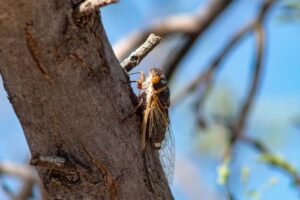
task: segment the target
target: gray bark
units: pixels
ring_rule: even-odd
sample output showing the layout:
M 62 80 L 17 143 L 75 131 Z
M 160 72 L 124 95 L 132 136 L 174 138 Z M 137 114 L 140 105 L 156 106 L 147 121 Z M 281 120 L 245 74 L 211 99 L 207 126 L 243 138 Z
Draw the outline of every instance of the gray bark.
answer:
M 81 18 L 73 13 L 79 3 L 69 0 L 16 0 L 12 1 L 0 0 L 0 70 L 6 91 L 24 131 L 32 156 L 40 155 L 53 157 L 58 156 L 66 159 L 68 168 L 64 166 L 59 169 L 50 169 L 46 167 L 36 167 L 49 199 L 172 199 L 172 194 L 164 180 L 161 187 L 166 189 L 158 196 L 152 191 L 148 183 L 141 150 L 140 127 L 140 117 L 136 116 L 123 122 L 123 118 L 134 109 L 135 97 L 130 87 L 122 82 L 128 80 L 115 56 L 106 36 L 97 12 Z

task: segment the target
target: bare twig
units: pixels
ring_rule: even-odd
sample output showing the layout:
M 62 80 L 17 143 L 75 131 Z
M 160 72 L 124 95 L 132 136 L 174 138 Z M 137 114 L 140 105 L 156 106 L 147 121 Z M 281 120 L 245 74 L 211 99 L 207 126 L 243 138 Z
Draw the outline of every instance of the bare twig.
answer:
M 8 174 L 20 177 L 23 179 L 27 179 L 34 180 L 34 181 L 39 182 L 39 178 L 37 174 L 32 167 L 25 165 L 18 164 L 6 161 L 2 161 L 0 164 L 0 174 Z
M 257 48 L 254 67 L 254 72 L 252 78 L 251 84 L 248 90 L 246 98 L 243 103 L 241 107 L 240 111 L 236 119 L 233 123 L 228 125 L 229 130 L 231 130 L 230 141 L 229 145 L 225 152 L 224 156 L 224 160 L 229 157 L 233 159 L 233 151 L 237 140 L 243 137 L 247 119 L 248 119 L 249 113 L 254 103 L 255 97 L 256 97 L 259 85 L 261 82 L 261 76 L 263 65 L 263 61 L 265 42 L 265 32 L 262 24 L 265 16 L 270 7 L 276 1 L 272 0 L 265 0 L 263 3 L 259 13 L 255 19 L 250 24 L 251 30 L 252 28 L 254 32 L 256 37 L 256 46 Z M 257 145 L 257 143 L 252 142 L 251 144 L 256 145 L 255 147 L 262 147 Z M 257 148 L 260 150 L 265 150 L 261 148 L 261 149 Z M 228 178 L 229 180 L 229 175 Z
M 171 77 L 178 65 L 187 54 L 192 48 L 196 41 L 199 37 L 207 28 L 227 7 L 228 6 L 232 3 L 232 0 L 214 0 L 216 1 L 211 1 L 211 3 L 206 7 L 202 16 L 198 23 L 197 30 L 187 36 L 187 39 L 183 45 L 179 48 L 177 52 L 172 52 L 166 63 L 163 65 L 165 74 L 168 79 Z
M 254 103 L 255 98 L 258 90 L 258 87 L 260 83 L 261 74 L 263 66 L 263 60 L 265 44 L 265 32 L 261 24 L 262 23 L 256 23 L 255 26 L 256 42 L 257 46 L 256 59 L 253 77 L 252 79 L 252 83 L 250 87 L 246 98 L 237 118 L 237 120 L 233 128 L 232 143 L 236 139 L 242 134 L 243 130 L 245 127 L 245 122 L 246 122 L 249 115 L 249 112 Z
M 211 64 L 207 67 L 206 68 L 203 73 L 201 73 L 198 77 L 193 80 L 177 94 L 173 97 L 171 101 L 173 106 L 182 100 L 182 98 L 194 90 L 197 89 L 197 86 L 204 82 L 206 83 L 209 82 L 214 83 L 211 80 L 221 65 L 220 64 L 224 59 L 233 47 L 251 30 L 252 26 L 251 25 L 253 24 L 247 24 L 234 35 L 220 52 L 213 60 Z
M 252 23 L 252 27 L 253 27 L 256 38 L 256 45 L 257 47 L 255 64 L 253 77 L 252 78 L 252 83 L 249 88 L 247 96 L 244 102 L 238 115 L 237 120 L 233 126 L 233 130 L 232 141 L 233 143 L 235 139 L 241 135 L 245 127 L 245 124 L 247 120 L 249 113 L 250 110 L 253 105 L 257 92 L 260 82 L 261 74 L 263 66 L 263 60 L 265 44 L 265 31 L 262 24 L 265 16 L 267 12 L 270 7 L 275 1 L 273 0 L 265 0 L 260 11 L 260 12 L 257 17 Z
M 233 155 L 233 150 L 238 139 L 242 138 L 243 136 L 247 118 L 250 110 L 254 102 L 257 92 L 257 91 L 260 81 L 261 72 L 263 67 L 262 60 L 264 53 L 265 40 L 264 39 L 265 37 L 264 30 L 261 23 L 257 21 L 256 20 L 255 27 L 256 40 L 257 48 L 254 71 L 251 84 L 247 94 L 247 96 L 236 119 L 232 124 L 228 126 L 229 130 L 231 130 L 230 138 L 230 142 L 226 150 L 224 155 L 224 159 L 228 157 L 229 157 L 233 158 L 232 153 Z
M 34 185 L 36 184 L 40 186 L 42 189 L 41 185 L 40 180 L 37 174 L 33 168 L 29 166 L 25 165 L 18 164 L 6 161 L 0 163 L 0 174 L 6 174 L 19 177 L 24 180 L 23 181 L 23 185 L 20 191 L 16 196 L 12 194 L 10 195 L 13 195 L 12 199 L 17 200 L 22 200 L 29 199 L 29 198 L 32 194 L 32 190 Z
M 88 14 L 93 12 L 97 10 L 101 7 L 111 4 L 116 3 L 119 1 L 117 0 L 87 0 L 85 1 L 79 5 L 78 10 L 80 14 Z
M 213 60 L 211 64 L 195 79 L 193 80 L 177 94 L 173 97 L 171 101 L 173 106 L 182 100 L 182 98 L 194 90 L 197 89 L 197 86 L 202 83 L 211 82 L 210 84 L 213 84 L 213 81 L 210 81 L 213 77 L 218 69 L 219 69 L 221 61 L 223 61 L 226 56 L 230 51 L 243 37 L 244 36 L 255 28 L 255 25 L 259 22 L 263 21 L 267 12 L 269 8 L 274 2 L 273 0 L 266 0 L 262 6 L 261 10 L 257 16 L 253 21 L 246 25 L 242 28 L 234 35 L 220 52 Z
M 166 37 L 172 34 L 181 33 L 185 34 L 195 32 L 195 28 L 196 28 L 198 23 L 197 19 L 199 14 L 202 9 L 198 9 L 195 14 L 181 14 L 167 17 L 164 19 L 159 20 L 155 22 L 146 29 L 141 31 L 135 31 L 128 35 L 127 37 L 123 38 L 115 44 L 114 44 L 113 48 L 118 59 L 120 60 L 124 59 L 127 55 L 141 43 L 145 40 L 149 34 L 154 33 L 162 37 Z
M 215 0 L 206 7 L 198 9 L 194 14 L 184 14 L 172 16 L 158 21 L 146 29 L 142 31 L 138 31 L 134 32 L 114 45 L 114 49 L 115 53 L 119 60 L 123 59 L 135 48 L 146 39 L 146 38 L 150 33 L 154 33 L 163 37 L 168 36 L 172 34 L 181 33 L 189 37 L 199 36 L 219 15 L 233 0 Z M 169 59 L 173 59 L 174 55 L 173 57 Z
M 151 51 L 151 50 L 157 46 L 161 40 L 161 37 L 157 36 L 154 34 L 150 34 L 146 41 L 137 49 L 127 58 L 121 63 L 121 66 L 128 72 L 131 70 L 141 62 L 144 57 L 148 55 Z
M 300 184 L 300 175 L 297 171 L 296 167 L 294 165 L 283 158 L 281 156 L 275 155 L 269 151 L 267 147 L 260 141 L 256 139 L 245 136 L 247 135 L 243 135 L 238 139 L 240 139 L 250 146 L 252 147 L 260 153 L 260 160 L 264 161 L 267 164 L 272 167 L 274 167 L 280 170 L 290 177 L 293 181 L 294 184 L 299 186 Z
M 33 186 L 35 185 L 35 182 L 32 180 L 24 180 L 22 187 L 20 191 L 17 196 L 12 199 L 15 200 L 25 200 L 30 199 L 31 196 L 32 198 L 33 192 L 32 194 L 33 190 Z
M 252 147 L 256 150 L 262 153 L 269 153 L 269 151 L 267 147 L 260 141 L 256 139 L 246 136 L 248 135 L 243 134 L 242 135 L 239 139 L 246 143 L 247 144 Z
M 30 161 L 30 164 L 34 166 L 47 168 L 48 169 L 54 169 L 59 171 L 63 171 L 72 172 L 76 171 L 76 169 L 75 165 L 65 158 L 56 156 L 43 156 L 36 154 L 38 155 L 34 155 Z

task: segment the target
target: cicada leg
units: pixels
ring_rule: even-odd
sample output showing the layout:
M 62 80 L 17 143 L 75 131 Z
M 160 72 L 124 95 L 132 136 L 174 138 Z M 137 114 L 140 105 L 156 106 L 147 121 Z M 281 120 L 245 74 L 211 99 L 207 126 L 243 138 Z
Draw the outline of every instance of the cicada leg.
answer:
M 142 99 L 139 99 L 138 105 L 132 110 L 134 111 L 132 111 L 126 116 L 121 120 L 122 122 L 130 118 L 135 114 L 137 113 L 139 109 L 143 106 L 143 101 L 145 101 L 141 98 Z

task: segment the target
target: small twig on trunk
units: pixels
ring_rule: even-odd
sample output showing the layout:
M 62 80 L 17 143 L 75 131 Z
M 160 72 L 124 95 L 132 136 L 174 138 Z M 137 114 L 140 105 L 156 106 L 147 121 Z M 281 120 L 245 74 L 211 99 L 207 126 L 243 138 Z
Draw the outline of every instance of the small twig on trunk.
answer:
M 42 167 L 53 170 L 54 169 L 59 171 L 63 171 L 72 172 L 76 171 L 76 169 L 75 165 L 65 158 L 56 156 L 41 156 L 37 154 L 33 156 L 30 162 L 31 165 L 39 167 Z
M 121 63 L 121 66 L 128 72 L 131 70 L 141 62 L 144 57 L 148 55 L 152 50 L 152 49 L 158 45 L 161 40 L 161 37 L 157 36 L 154 34 L 150 34 L 146 41 L 137 49 L 127 58 Z
M 116 3 L 119 1 L 117 0 L 87 0 L 85 1 L 79 5 L 78 9 L 79 13 L 83 15 L 84 14 L 88 14 L 93 12 L 97 10 L 101 7 L 111 4 Z

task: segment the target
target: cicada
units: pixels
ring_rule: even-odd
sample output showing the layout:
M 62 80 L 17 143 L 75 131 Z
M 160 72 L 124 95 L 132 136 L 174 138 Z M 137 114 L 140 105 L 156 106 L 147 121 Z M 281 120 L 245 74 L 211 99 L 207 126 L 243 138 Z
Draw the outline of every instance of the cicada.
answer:
M 159 152 L 159 158 L 166 176 L 170 184 L 172 181 L 174 170 L 175 151 L 174 148 L 174 137 L 171 129 L 169 116 L 168 109 L 170 105 L 170 92 L 165 75 L 163 73 L 159 68 L 151 68 L 147 78 L 143 72 L 140 72 L 140 77 L 137 82 L 137 86 L 140 91 L 138 97 L 139 105 L 142 109 L 143 118 L 141 130 L 141 147 L 144 152 L 148 144 L 153 149 Z

